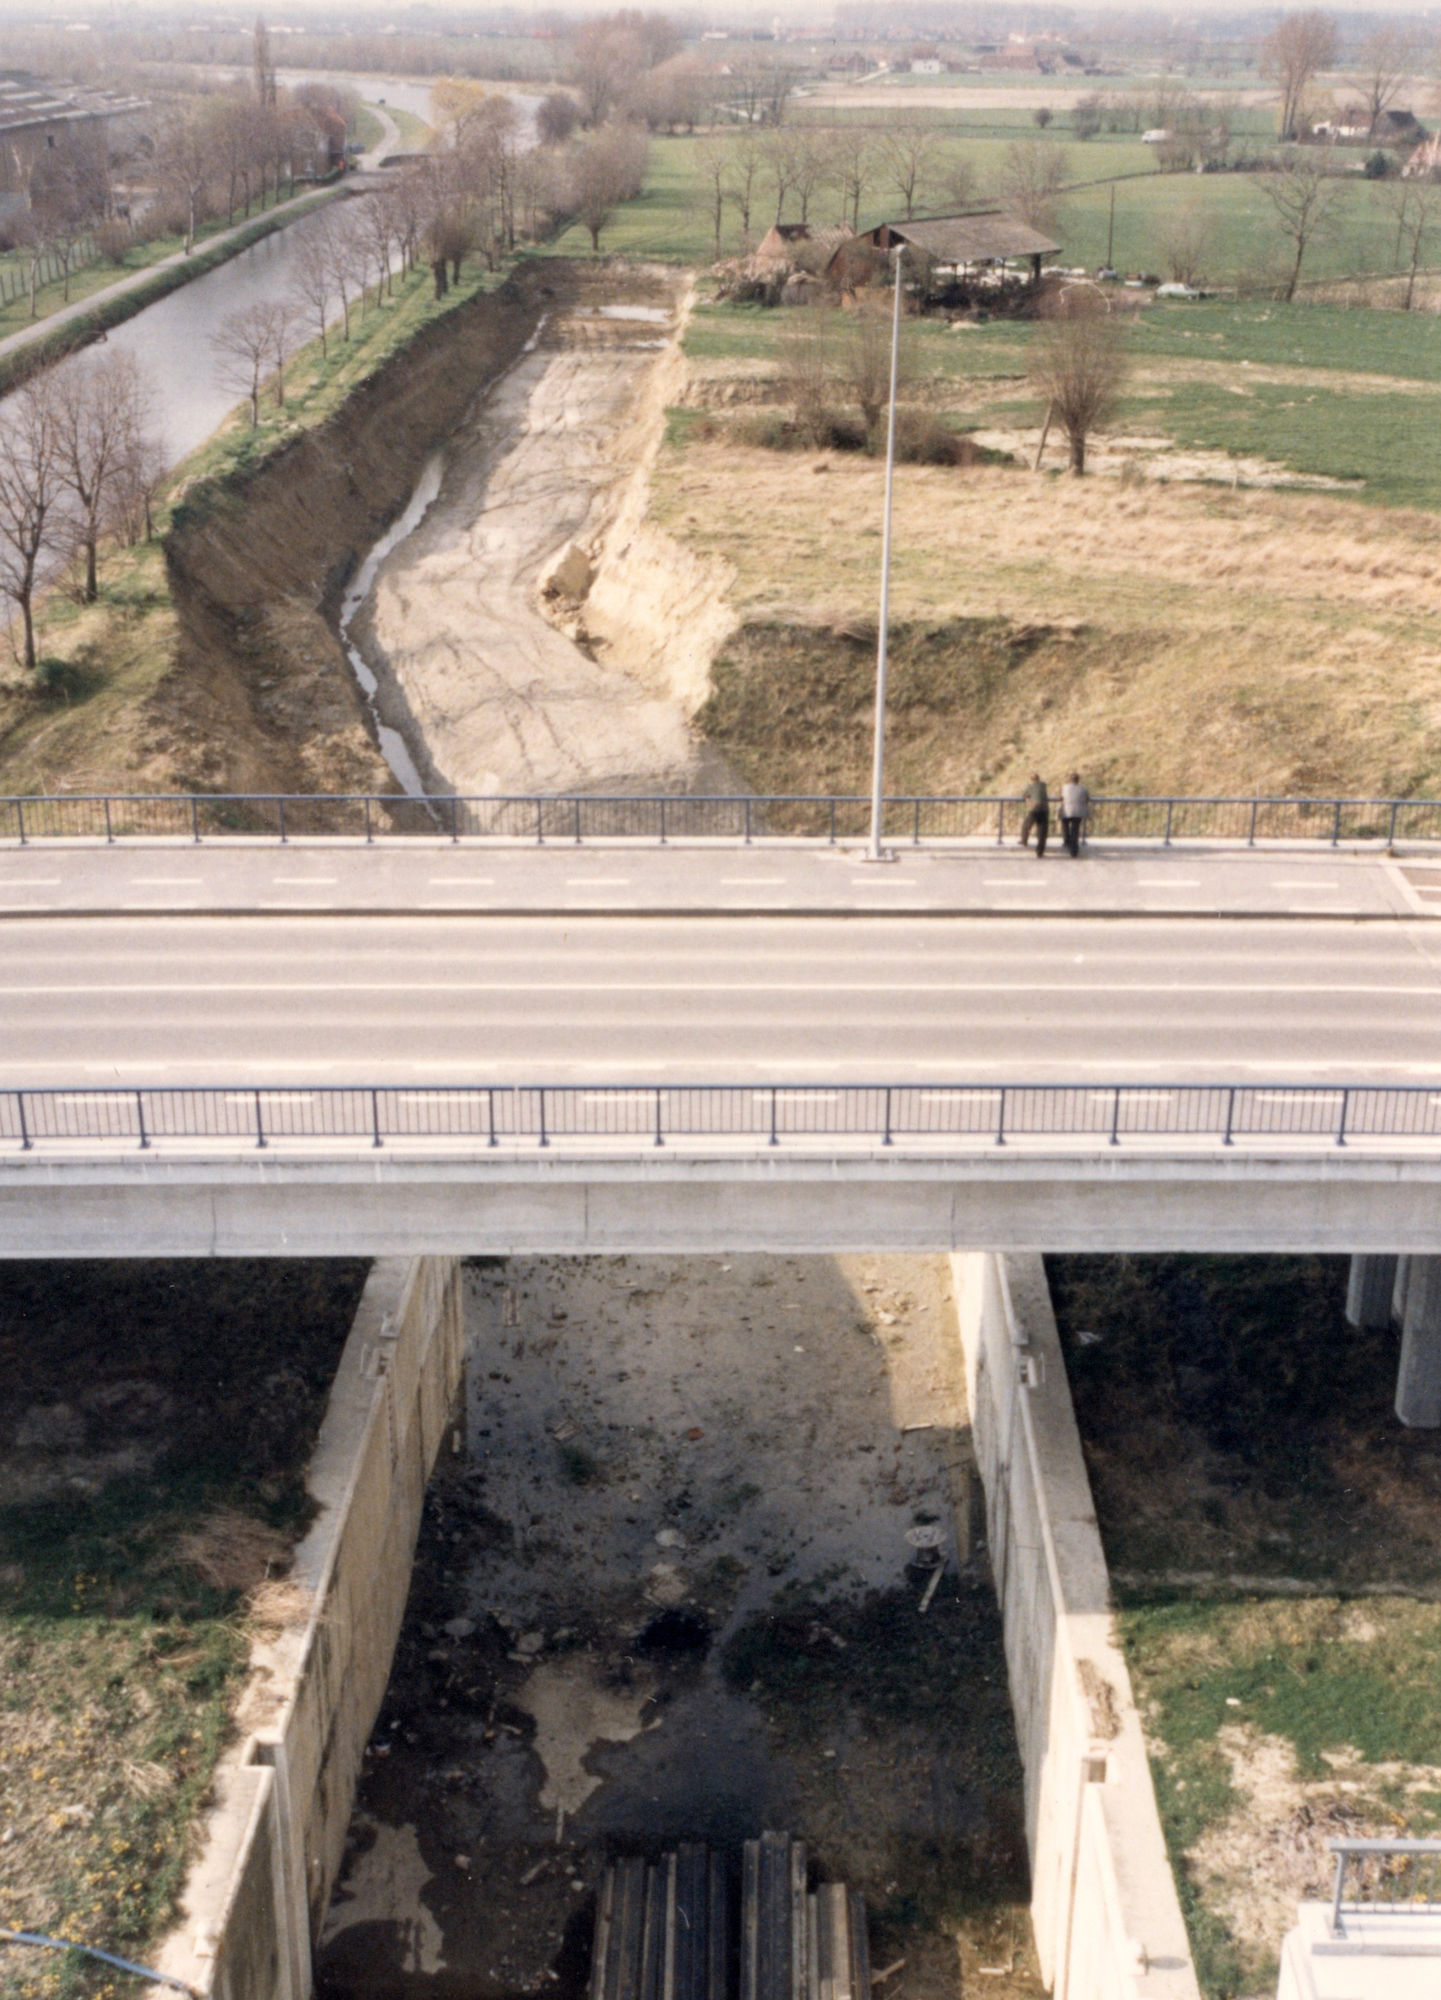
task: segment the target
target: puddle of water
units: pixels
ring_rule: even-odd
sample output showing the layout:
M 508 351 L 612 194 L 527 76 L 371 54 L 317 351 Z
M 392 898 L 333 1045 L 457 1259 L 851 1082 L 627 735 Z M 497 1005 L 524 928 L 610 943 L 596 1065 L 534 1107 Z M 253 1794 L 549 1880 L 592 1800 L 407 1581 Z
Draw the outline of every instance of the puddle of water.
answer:
M 613 321 L 639 322 L 649 324 L 666 325 L 672 317 L 668 308 L 621 304 L 601 306 L 591 310 L 594 316 Z
M 541 1805 L 570 1820 L 604 1780 L 585 1769 L 585 1759 L 600 1742 L 619 1744 L 631 1741 L 648 1726 L 640 1717 L 655 1685 L 650 1674 L 633 1674 L 629 1686 L 612 1690 L 595 1684 L 593 1663 L 583 1655 L 547 1662 L 537 1667 L 515 1699 L 536 1721 L 534 1748 L 547 1774 L 539 1795 Z

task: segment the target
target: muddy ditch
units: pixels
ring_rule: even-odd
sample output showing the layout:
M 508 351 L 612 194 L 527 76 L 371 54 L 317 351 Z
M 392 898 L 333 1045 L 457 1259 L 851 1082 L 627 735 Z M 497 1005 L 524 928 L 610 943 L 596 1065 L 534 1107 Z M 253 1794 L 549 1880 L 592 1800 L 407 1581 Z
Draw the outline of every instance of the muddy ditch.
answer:
M 608 1858 L 701 1837 L 738 1862 L 740 1841 L 771 1826 L 804 1836 L 818 1868 L 866 1894 L 875 1965 L 901 2000 L 948 2000 L 983 1965 L 1000 2000 L 1040 1994 L 1031 1954 L 1020 1776 L 997 1613 L 983 1550 L 971 1541 L 971 1468 L 947 1266 L 942 1260 L 737 1258 L 518 1260 L 471 1270 L 466 1298 L 473 1348 L 462 1429 L 431 1484 L 404 1630 L 362 1779 L 347 1854 L 316 1959 L 324 2000 L 427 1994 L 575 1996 L 584 1992 L 597 1887 Z M 923 1613 L 932 1560 L 935 1541 L 944 1567 Z
M 344 587 L 359 562 L 408 502 L 427 458 L 451 433 L 479 394 L 520 352 L 549 303 L 570 284 L 569 266 L 522 266 L 500 291 L 479 297 L 426 330 L 323 425 L 300 435 L 249 478 L 205 487 L 181 502 L 166 543 L 168 578 L 178 617 L 177 665 L 150 702 L 158 748 L 168 753 L 181 785 L 207 791 L 397 791 L 368 723 L 362 696 L 334 628 Z
M 1344 1322 L 1344 1258 L 1056 1257 L 1046 1260 L 1097 1512 L 1119 1609 L 1118 1627 L 1142 1711 L 1162 1815 L 1204 1991 L 1215 2000 L 1274 1991 L 1277 1955 L 1299 1900 L 1330 1897 L 1334 1838 L 1435 1834 L 1441 1819 L 1441 1437 L 1400 1426 L 1393 1407 L 1399 1340 L 1394 1331 L 1355 1331 Z
M 506 283 L 427 329 L 326 423 L 297 437 L 251 476 L 201 486 L 180 501 L 165 549 L 179 625 L 178 666 L 151 700 L 157 743 L 185 785 L 201 790 L 396 793 L 403 787 L 444 792 L 673 788 L 716 779 L 664 675 L 645 682 L 600 657 L 607 643 L 586 632 L 582 605 L 621 493 L 644 474 L 664 424 L 658 371 L 672 363 L 685 288 L 673 273 L 622 263 L 581 264 L 521 264 Z
M 6 1924 L 65 1935 L 142 1961 L 171 1921 L 190 1851 L 191 1832 L 244 1678 L 248 1634 L 310 1517 L 303 1475 L 366 1271 L 357 1261 L 36 1262 L 0 1266 L 0 1356 L 8 1389 L 0 1437 L 0 1898 Z M 133 1994 L 133 1981 L 68 1956 L 7 1946 L 0 1958 L 0 1990 L 16 1999 Z

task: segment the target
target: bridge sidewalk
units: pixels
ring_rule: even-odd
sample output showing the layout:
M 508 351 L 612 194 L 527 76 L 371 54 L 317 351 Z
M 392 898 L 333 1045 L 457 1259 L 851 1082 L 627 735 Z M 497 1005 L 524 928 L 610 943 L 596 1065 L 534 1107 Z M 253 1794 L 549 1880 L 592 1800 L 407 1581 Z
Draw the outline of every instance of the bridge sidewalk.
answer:
M 626 914 L 771 913 L 778 915 L 1119 916 L 1391 919 L 1441 915 L 1441 865 L 1397 861 L 1381 855 L 1275 847 L 1247 850 L 1106 844 L 1073 861 L 1057 847 L 1042 862 L 1016 848 L 899 848 L 889 864 L 870 864 L 859 847 L 494 846 L 416 837 L 387 845 L 304 839 L 284 845 L 235 837 L 220 842 L 95 845 L 58 842 L 0 846 L 0 917 L 148 912 L 225 914 L 311 911 L 352 915 Z

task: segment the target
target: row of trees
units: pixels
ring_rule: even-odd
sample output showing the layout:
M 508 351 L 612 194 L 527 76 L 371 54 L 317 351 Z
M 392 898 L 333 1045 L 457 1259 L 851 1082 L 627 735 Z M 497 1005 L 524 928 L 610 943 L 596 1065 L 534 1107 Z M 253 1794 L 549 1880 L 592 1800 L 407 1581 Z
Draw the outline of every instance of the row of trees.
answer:
M 954 151 L 942 129 L 918 120 L 882 128 L 851 122 L 834 128 L 807 124 L 706 134 L 695 150 L 698 197 L 719 256 L 726 215 L 733 210 L 746 244 L 777 219 L 811 223 L 819 212 L 859 228 L 863 210 L 882 198 L 905 220 L 925 211 L 958 212 L 985 202 L 998 204 L 1042 231 L 1053 228 L 1067 176 L 1066 150 L 1048 140 L 1020 140 L 1005 147 L 989 185 L 981 185 L 970 162 Z
M 140 369 L 128 355 L 84 356 L 40 372 L 0 404 L 0 591 L 15 607 L 20 623 L 20 655 L 27 668 L 37 665 L 34 606 L 38 589 L 58 569 L 76 564 L 79 593 L 89 602 L 98 596 L 98 547 L 109 533 L 132 541 L 149 532 L 151 504 L 162 466 L 151 426 L 151 399 Z

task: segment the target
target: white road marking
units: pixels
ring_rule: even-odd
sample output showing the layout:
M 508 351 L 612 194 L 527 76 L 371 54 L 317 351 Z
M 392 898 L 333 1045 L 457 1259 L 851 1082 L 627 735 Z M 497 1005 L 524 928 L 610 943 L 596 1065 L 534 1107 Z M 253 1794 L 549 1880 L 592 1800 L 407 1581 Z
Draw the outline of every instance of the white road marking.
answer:
M 1279 890 L 1296 891 L 1314 891 L 1337 890 L 1342 886 L 1336 880 L 1292 879 L 1275 878 L 1270 886 Z
M 515 994 L 545 997 L 582 993 L 720 995 L 745 994 L 871 994 L 907 998 L 914 995 L 1045 994 L 1044 967 L 1028 979 L 959 981 L 840 981 L 835 979 L 732 981 L 659 980 L 641 977 L 610 980 L 437 980 L 420 973 L 411 979 L 382 981 L 217 981 L 14 985 L 0 988 L 0 998 L 26 998 L 190 995 L 323 994 L 339 1002 L 348 996 L 380 994 Z M 1058 998 L 1074 992 L 1150 995 L 1238 996 L 1399 997 L 1421 1000 L 1441 997 L 1441 985 L 1296 982 L 1199 983 L 1192 975 L 1162 981 L 1068 980 L 1055 990 Z

